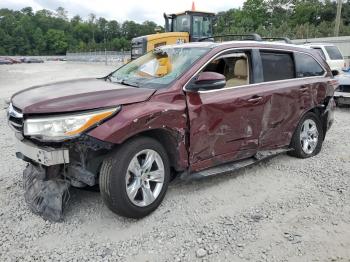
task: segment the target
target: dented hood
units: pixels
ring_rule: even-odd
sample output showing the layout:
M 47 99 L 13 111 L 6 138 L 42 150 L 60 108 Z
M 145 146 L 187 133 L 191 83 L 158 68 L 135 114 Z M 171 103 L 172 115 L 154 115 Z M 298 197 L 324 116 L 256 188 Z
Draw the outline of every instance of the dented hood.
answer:
M 89 78 L 87 79 L 82 79 L 51 83 L 51 84 L 36 86 L 23 90 L 13 95 L 12 99 L 12 104 L 21 110 L 25 114 L 34 114 L 55 113 L 76 111 L 94 109 L 108 107 L 145 101 L 156 91 L 152 89 L 138 88 L 107 82 L 102 79 Z

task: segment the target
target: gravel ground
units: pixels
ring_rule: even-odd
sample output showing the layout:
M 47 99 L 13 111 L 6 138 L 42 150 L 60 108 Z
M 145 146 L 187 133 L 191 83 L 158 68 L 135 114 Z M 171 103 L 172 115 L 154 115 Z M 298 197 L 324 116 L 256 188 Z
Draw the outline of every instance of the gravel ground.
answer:
M 102 76 L 113 69 L 109 67 L 81 64 L 72 64 L 61 62 L 54 62 L 36 65 L 22 65 L 0 66 L 0 133 L 1 137 L 0 144 L 0 261 L 156 261 L 346 261 L 350 261 L 350 137 L 350 109 L 338 109 L 336 113 L 336 122 L 327 137 L 320 155 L 303 161 L 283 154 L 270 160 L 228 175 L 213 177 L 199 181 L 187 183 L 177 180 L 172 183 L 162 204 L 153 214 L 141 220 L 126 219 L 113 214 L 102 202 L 99 193 L 80 190 L 71 190 L 71 202 L 67 209 L 64 222 L 58 223 L 46 222 L 39 217 L 31 213 L 24 203 L 21 177 L 24 163 L 15 158 L 13 136 L 6 124 L 6 114 L 3 100 L 15 91 L 31 85 L 59 79 L 90 76 Z

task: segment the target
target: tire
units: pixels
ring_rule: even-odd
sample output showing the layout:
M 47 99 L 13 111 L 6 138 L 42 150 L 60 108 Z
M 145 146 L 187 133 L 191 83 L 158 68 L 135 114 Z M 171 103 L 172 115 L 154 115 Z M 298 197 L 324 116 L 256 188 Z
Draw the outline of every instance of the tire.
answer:
M 304 116 L 300 121 L 296 129 L 292 138 L 291 144 L 290 146 L 293 150 L 289 152 L 289 155 L 299 158 L 308 158 L 317 155 L 321 150 L 324 136 L 323 132 L 322 125 L 318 116 L 311 112 L 307 112 Z
M 119 215 L 131 218 L 142 218 L 148 215 L 158 207 L 164 198 L 168 185 L 170 177 L 170 168 L 168 156 L 165 149 L 157 140 L 146 137 L 139 137 L 128 141 L 112 154 L 109 158 L 105 159 L 101 167 L 99 180 L 101 196 L 108 207 L 115 213 Z M 151 161 L 144 161 L 147 159 Z

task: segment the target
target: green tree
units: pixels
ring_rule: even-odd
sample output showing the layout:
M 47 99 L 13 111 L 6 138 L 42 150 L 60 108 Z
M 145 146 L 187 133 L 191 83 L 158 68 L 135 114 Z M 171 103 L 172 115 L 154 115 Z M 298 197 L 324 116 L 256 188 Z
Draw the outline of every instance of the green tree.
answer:
M 67 17 L 68 12 L 62 7 L 58 7 L 56 10 L 56 14 L 57 18 L 64 20 L 68 20 L 68 15 Z
M 42 31 L 40 28 L 37 28 L 34 33 L 33 36 L 33 50 L 35 50 L 34 53 L 35 55 L 44 54 L 46 51 L 46 41 Z
M 68 46 L 67 41 L 65 36 L 64 31 L 61 30 L 49 29 L 46 34 L 45 37 L 47 45 L 47 50 L 49 54 L 65 54 L 67 50 Z
M 243 4 L 242 15 L 241 19 L 242 21 L 242 25 L 247 29 L 251 31 L 255 31 L 260 25 L 265 26 L 269 24 L 268 17 L 269 17 L 268 12 L 268 8 L 267 3 L 263 0 L 248 0 Z

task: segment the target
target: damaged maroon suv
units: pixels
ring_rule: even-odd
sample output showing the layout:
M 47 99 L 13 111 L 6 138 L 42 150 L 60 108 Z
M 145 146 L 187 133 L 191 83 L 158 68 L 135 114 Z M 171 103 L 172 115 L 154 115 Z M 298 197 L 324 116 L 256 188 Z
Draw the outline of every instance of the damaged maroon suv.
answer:
M 283 152 L 301 158 L 306 158 L 319 154 L 327 131 L 332 124 L 334 104 L 333 93 L 337 85 L 328 66 L 318 52 L 308 48 L 285 44 L 251 41 L 235 41 L 220 43 L 195 43 L 161 47 L 127 64 L 102 79 L 91 78 L 60 82 L 29 88 L 13 95 L 8 111 L 9 124 L 15 132 L 17 140 L 17 157 L 28 163 L 23 175 L 26 201 L 32 210 L 47 219 L 60 220 L 68 198 L 69 187 L 99 186 L 103 200 L 113 212 L 126 217 L 140 218 L 149 214 L 159 206 L 166 193 L 170 179 L 177 174 L 184 179 L 226 173 Z

